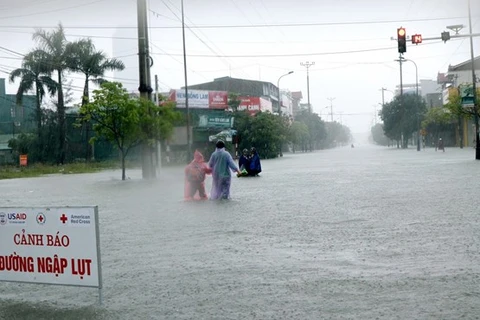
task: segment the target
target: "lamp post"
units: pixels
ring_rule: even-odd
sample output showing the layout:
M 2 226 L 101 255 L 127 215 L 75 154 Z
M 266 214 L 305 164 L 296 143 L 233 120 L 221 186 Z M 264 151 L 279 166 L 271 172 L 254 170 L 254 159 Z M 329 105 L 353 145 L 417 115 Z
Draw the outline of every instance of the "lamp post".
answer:
M 278 110 L 279 114 L 281 114 L 281 103 L 280 86 L 280 79 L 283 78 L 283 77 L 291 74 L 295 72 L 293 71 L 291 71 L 279 77 L 278 82 L 277 80 L 278 97 L 278 105 L 279 103 Z

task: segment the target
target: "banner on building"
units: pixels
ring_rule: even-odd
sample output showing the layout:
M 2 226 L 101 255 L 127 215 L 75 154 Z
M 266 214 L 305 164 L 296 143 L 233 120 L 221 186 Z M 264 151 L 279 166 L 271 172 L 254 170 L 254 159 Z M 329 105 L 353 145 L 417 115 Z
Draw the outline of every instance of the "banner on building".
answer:
M 238 108 L 239 111 L 243 111 L 245 110 L 252 115 L 253 115 L 261 111 L 264 112 L 272 112 L 272 105 L 271 101 L 268 100 L 260 97 L 239 97 L 240 103 L 239 107 Z
M 209 91 L 209 108 L 212 109 L 220 109 L 224 110 L 229 107 L 228 106 L 228 92 L 224 91 Z
M 188 90 L 188 102 L 189 108 L 204 109 L 226 109 L 228 106 L 228 92 L 224 91 L 216 91 L 194 90 Z M 185 108 L 186 104 L 186 93 L 184 88 L 179 90 L 171 90 L 169 96 L 169 100 L 176 102 L 177 108 Z
M 64 285 L 90 287 L 101 289 L 102 285 L 98 220 L 98 207 L 61 207 L 39 208 L 10 208 L 0 208 L 0 271 L 0 281 Z

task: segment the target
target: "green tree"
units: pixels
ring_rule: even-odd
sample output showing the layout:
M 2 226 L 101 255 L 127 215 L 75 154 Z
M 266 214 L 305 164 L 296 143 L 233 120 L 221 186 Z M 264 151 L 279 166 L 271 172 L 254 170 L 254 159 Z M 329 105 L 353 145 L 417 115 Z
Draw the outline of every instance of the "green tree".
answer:
M 447 108 L 443 107 L 435 107 L 429 109 L 426 114 L 425 119 L 422 123 L 422 128 L 434 136 L 436 142 L 439 137 L 439 133 L 443 132 L 449 128 L 453 119 L 454 115 Z
M 297 121 L 294 121 L 290 127 L 289 128 L 288 136 L 289 136 L 288 140 L 292 143 L 293 147 L 293 150 L 294 154 L 296 150 L 296 146 L 300 146 L 301 150 L 305 150 L 305 146 L 309 140 L 310 136 L 308 127 L 305 123 Z
M 91 139 L 92 143 L 101 136 L 116 145 L 120 152 L 120 157 L 122 169 L 122 180 L 126 180 L 125 169 L 125 159 L 131 149 L 139 145 L 144 142 L 148 142 L 152 146 L 154 141 L 169 138 L 173 131 L 173 122 L 179 119 L 180 115 L 175 111 L 171 105 L 156 106 L 153 102 L 142 99 L 131 98 L 128 93 L 120 83 L 112 82 L 106 82 L 102 84 L 100 89 L 94 91 L 93 101 L 82 106 L 80 110 L 82 117 L 80 121 L 92 121 L 94 131 L 97 136 Z
M 408 139 L 412 134 L 413 132 L 417 131 L 421 121 L 427 109 L 425 103 L 421 97 L 416 95 L 405 94 L 402 96 L 396 96 L 394 100 L 384 105 L 380 114 L 384 124 L 384 131 L 386 136 L 393 140 L 399 141 L 402 140 L 402 147 L 406 148 L 408 144 Z
M 349 128 L 337 122 L 327 122 L 326 125 L 327 137 L 325 141 L 325 146 L 330 148 L 335 147 L 338 145 L 345 145 L 351 141 L 351 134 Z
M 35 90 L 36 102 L 36 111 L 37 133 L 40 133 L 42 126 L 42 102 L 47 92 L 51 95 L 55 95 L 58 86 L 56 82 L 50 78 L 51 73 L 42 63 L 38 63 L 41 57 L 38 56 L 38 52 L 30 52 L 24 57 L 21 68 L 13 70 L 10 75 L 10 82 L 14 82 L 18 78 L 20 78 L 20 84 L 16 94 L 17 104 L 21 105 L 23 100 L 23 96 L 31 90 Z
M 305 146 L 304 151 L 310 150 L 311 151 L 321 149 L 325 145 L 325 141 L 327 137 L 327 131 L 325 122 L 321 119 L 319 115 L 315 113 L 311 113 L 307 110 L 302 110 L 295 118 L 295 120 L 304 123 L 308 128 L 309 134 L 309 138 Z
M 78 43 L 71 43 L 66 40 L 64 29 L 60 23 L 56 29 L 51 31 L 46 31 L 38 28 L 33 35 L 33 39 L 36 41 L 39 47 L 34 50 L 34 54 L 40 64 L 49 71 L 57 73 L 57 78 L 58 110 L 59 142 L 59 149 L 57 162 L 63 164 L 65 160 L 66 150 L 65 151 L 66 137 L 65 104 L 64 99 L 63 82 L 64 84 L 63 76 L 65 71 L 69 69 L 68 62 L 68 56 L 74 51 Z
M 91 39 L 83 39 L 78 41 L 75 46 L 71 46 L 68 48 L 70 51 L 67 56 L 67 63 L 70 69 L 76 72 L 84 73 L 83 74 L 85 78 L 82 102 L 82 106 L 89 102 L 89 82 L 92 81 L 98 85 L 106 81 L 102 78 L 106 71 L 124 70 L 125 66 L 123 62 L 117 59 L 108 59 L 105 53 L 101 51 L 97 51 Z
M 389 139 L 385 136 L 384 131 L 383 125 L 379 123 L 376 123 L 371 129 L 371 138 L 375 144 L 385 146 L 389 145 Z

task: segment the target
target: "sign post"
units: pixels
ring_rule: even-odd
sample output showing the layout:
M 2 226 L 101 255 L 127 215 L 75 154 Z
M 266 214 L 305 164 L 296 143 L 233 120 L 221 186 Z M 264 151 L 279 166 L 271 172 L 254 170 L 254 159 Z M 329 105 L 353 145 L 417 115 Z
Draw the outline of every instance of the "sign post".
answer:
M 19 162 L 20 166 L 27 166 L 28 162 L 28 156 L 25 154 L 21 155 L 19 155 Z
M 87 206 L 83 207 L 47 207 L 43 208 L 13 207 L 6 207 L 0 208 L 0 268 L 0 281 L 87 287 L 97 288 L 99 292 L 99 303 L 102 304 L 102 283 L 98 212 L 98 206 Z

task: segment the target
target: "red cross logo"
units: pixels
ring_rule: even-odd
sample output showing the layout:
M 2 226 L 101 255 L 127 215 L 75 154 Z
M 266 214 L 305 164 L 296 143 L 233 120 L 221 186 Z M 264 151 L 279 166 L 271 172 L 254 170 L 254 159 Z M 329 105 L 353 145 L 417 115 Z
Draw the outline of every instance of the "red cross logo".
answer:
M 68 219 L 68 218 L 65 214 L 61 214 L 63 215 L 60 217 L 60 221 L 61 220 L 64 225 Z
M 38 213 L 36 217 L 36 220 L 38 224 L 42 225 L 46 222 L 46 218 L 44 214 L 42 213 Z

